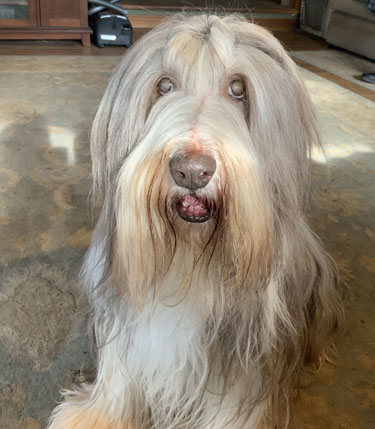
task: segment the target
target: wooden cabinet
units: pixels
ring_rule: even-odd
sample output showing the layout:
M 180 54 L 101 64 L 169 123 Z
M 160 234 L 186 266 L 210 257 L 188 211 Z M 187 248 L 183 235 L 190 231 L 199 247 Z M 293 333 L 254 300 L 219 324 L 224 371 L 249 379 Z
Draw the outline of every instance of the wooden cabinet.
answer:
M 87 0 L 0 0 L 0 39 L 81 39 L 84 46 L 90 46 L 90 37 L 91 31 L 88 26 L 88 13 Z

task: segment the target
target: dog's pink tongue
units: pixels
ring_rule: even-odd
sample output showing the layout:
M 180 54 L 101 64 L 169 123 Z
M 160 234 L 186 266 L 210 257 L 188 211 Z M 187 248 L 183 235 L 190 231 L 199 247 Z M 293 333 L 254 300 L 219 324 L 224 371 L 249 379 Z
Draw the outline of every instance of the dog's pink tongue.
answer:
M 182 206 L 183 206 L 185 213 L 194 216 L 204 215 L 208 212 L 205 206 L 201 201 L 200 199 L 192 195 L 187 195 L 183 197 Z

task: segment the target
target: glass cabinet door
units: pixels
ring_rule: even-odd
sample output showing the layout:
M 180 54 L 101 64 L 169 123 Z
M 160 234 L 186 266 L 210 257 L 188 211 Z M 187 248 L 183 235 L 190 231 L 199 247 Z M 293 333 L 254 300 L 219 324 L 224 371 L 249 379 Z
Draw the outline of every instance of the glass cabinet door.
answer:
M 35 4 L 35 0 L 0 0 L 0 27 L 19 27 L 32 26 L 36 24 Z

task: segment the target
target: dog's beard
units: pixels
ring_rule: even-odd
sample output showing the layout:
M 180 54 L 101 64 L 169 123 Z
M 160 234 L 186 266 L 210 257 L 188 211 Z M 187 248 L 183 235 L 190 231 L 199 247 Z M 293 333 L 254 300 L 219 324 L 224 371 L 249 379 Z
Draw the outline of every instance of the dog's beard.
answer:
M 217 291 L 222 287 L 259 287 L 267 274 L 270 255 L 269 245 L 271 232 L 270 211 L 267 195 L 252 148 L 248 145 L 251 140 L 241 109 L 233 109 L 232 103 L 214 100 L 199 112 L 199 121 L 193 116 L 197 109 L 195 101 L 176 98 L 166 105 L 158 106 L 151 112 L 144 136 L 127 158 L 119 173 L 116 201 L 116 229 L 115 261 L 118 286 L 127 290 L 135 301 L 145 304 L 145 296 L 152 286 L 157 288 L 173 264 L 176 254 L 183 255 L 186 277 L 178 287 L 190 285 L 195 274 L 203 275 Z M 174 183 L 169 170 L 169 160 L 175 151 L 188 146 L 192 128 L 206 151 L 210 151 L 216 159 L 217 169 L 207 186 L 194 191 L 179 187 Z M 225 295 L 232 293 L 226 289 Z

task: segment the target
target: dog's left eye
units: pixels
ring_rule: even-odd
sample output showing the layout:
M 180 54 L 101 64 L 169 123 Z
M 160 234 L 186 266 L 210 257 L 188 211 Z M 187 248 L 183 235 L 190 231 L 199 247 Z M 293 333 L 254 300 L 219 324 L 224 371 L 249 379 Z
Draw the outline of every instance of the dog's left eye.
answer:
M 243 81 L 239 79 L 234 79 L 229 85 L 228 92 L 231 97 L 239 100 L 244 98 L 245 96 L 245 87 Z
M 162 78 L 164 79 L 161 79 L 158 85 L 158 91 L 160 95 L 164 95 L 168 93 L 169 92 L 173 91 L 174 87 L 174 85 L 171 79 L 167 78 Z

